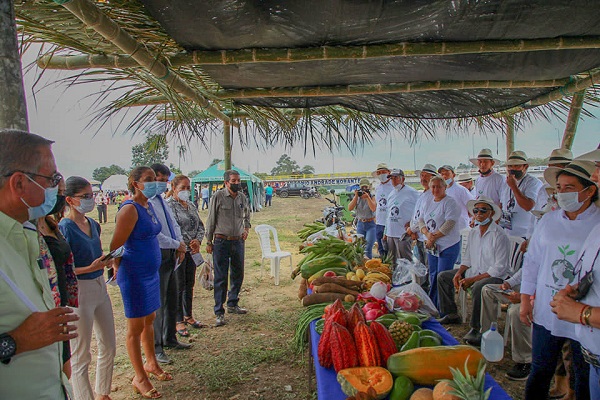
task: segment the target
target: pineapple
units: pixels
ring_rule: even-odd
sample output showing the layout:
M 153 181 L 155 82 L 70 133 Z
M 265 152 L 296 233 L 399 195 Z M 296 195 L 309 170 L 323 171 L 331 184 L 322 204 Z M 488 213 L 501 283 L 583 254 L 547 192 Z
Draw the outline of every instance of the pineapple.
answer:
M 413 325 L 407 322 L 398 320 L 393 322 L 390 326 L 389 331 L 397 346 L 399 350 L 413 333 L 414 329 Z
M 450 368 L 453 376 L 453 380 L 445 380 L 453 390 L 451 393 L 461 399 L 468 400 L 486 400 L 490 397 L 491 387 L 486 391 L 484 390 L 485 376 L 485 370 L 486 366 L 485 361 L 481 360 L 477 372 L 475 376 L 471 376 L 467 367 L 467 361 L 465 361 L 465 375 L 458 368 Z

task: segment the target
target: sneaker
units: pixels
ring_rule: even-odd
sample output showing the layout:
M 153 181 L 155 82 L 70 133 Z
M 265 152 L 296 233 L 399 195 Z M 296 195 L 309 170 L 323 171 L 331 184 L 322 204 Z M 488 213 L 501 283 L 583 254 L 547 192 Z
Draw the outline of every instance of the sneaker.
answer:
M 531 363 L 517 363 L 511 370 L 506 373 L 506 377 L 511 380 L 520 381 L 526 380 L 530 374 L 531 368 Z
M 215 327 L 224 326 L 226 323 L 224 315 L 217 315 L 216 318 Z
M 167 354 L 163 352 L 159 352 L 157 353 L 156 354 L 156 358 L 159 363 L 166 364 L 172 364 L 173 362 Z
M 459 324 L 463 321 L 462 320 L 460 316 L 456 314 L 448 314 L 443 317 L 437 320 L 440 324 L 444 325 L 455 324 Z
M 227 307 L 227 312 L 231 314 L 246 314 L 247 312 L 247 310 L 238 306 L 233 306 L 235 307 Z
M 467 344 L 478 347 L 481 345 L 482 334 L 479 331 L 472 328 L 463 338 Z

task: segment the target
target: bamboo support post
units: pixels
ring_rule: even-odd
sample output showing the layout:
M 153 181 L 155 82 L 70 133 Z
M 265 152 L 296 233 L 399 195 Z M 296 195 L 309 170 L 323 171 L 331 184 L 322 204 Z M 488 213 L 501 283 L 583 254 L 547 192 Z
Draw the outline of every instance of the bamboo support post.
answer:
M 571 149 L 573 143 L 577 128 L 578 122 L 580 118 L 580 114 L 585 96 L 586 89 L 581 91 L 574 94 L 571 101 L 570 109 L 565 129 L 563 136 L 561 147 L 567 149 Z
M 231 157 L 231 125 L 229 121 L 224 121 L 223 125 L 224 129 L 223 134 L 224 132 L 224 162 L 225 170 L 230 170 L 232 166 Z
M 89 0 L 53 0 L 58 4 L 63 6 L 83 22 L 134 59 L 139 66 L 146 68 L 152 75 L 164 81 L 167 86 L 186 97 L 192 100 L 212 115 L 219 119 L 224 121 L 229 119 L 221 111 L 209 103 L 210 102 L 191 87 L 173 71 L 158 60 L 141 44 L 134 38 L 120 27 L 118 24 L 107 16 Z
M 509 115 L 505 117 L 506 127 L 506 158 L 514 151 L 515 147 L 515 130 L 514 115 Z
M 303 48 L 257 48 L 233 50 L 200 50 L 164 55 L 172 67 L 196 65 L 218 65 L 273 62 L 286 63 L 343 59 L 363 59 L 387 57 L 440 56 L 464 54 L 505 53 L 517 53 L 521 52 L 593 49 L 600 48 L 600 36 L 585 37 L 571 38 L 564 37 L 522 40 L 502 40 L 459 42 L 404 42 L 356 46 L 327 46 Z M 137 63 L 127 55 L 71 55 L 69 56 L 44 56 L 37 60 L 39 67 L 53 69 L 120 68 L 137 67 Z
M 7 0 L 2 0 L 0 3 L 0 26 L 2 29 L 2 35 L 0 35 L 0 75 L 3 79 L 0 85 L 0 129 L 14 129 L 29 132 L 26 100 L 22 76 L 22 69 L 17 38 L 17 33 L 13 1 Z

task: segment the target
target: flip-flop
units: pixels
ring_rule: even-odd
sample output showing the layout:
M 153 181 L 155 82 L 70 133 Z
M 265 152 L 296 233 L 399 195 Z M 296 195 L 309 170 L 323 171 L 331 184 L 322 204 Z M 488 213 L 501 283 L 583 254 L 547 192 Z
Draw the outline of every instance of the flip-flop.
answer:
M 206 327 L 208 326 L 205 324 L 200 323 L 200 322 L 195 320 L 192 318 L 185 318 L 184 323 L 194 328 L 199 329 Z M 189 322 L 192 321 L 194 322 Z
M 177 329 L 176 331 L 180 336 L 185 337 L 189 337 L 190 335 L 188 331 L 185 327 L 185 323 L 181 323 L 184 324 L 184 328 L 182 329 Z

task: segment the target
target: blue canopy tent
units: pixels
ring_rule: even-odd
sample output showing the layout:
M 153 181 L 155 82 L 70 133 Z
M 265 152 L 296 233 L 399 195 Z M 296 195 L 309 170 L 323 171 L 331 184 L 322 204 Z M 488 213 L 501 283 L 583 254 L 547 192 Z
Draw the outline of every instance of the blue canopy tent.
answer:
M 224 181 L 225 163 L 221 161 L 195 176 L 191 180 L 191 185 L 193 189 L 191 194 L 193 201 L 198 192 L 196 190 L 198 186 L 208 185 L 209 189 L 209 198 L 217 188 L 222 186 Z M 251 206 L 254 211 L 259 211 L 264 203 L 264 188 L 263 181 L 259 178 L 235 166 L 231 168 L 239 173 L 242 182 L 242 186 L 246 193 L 250 201 Z

